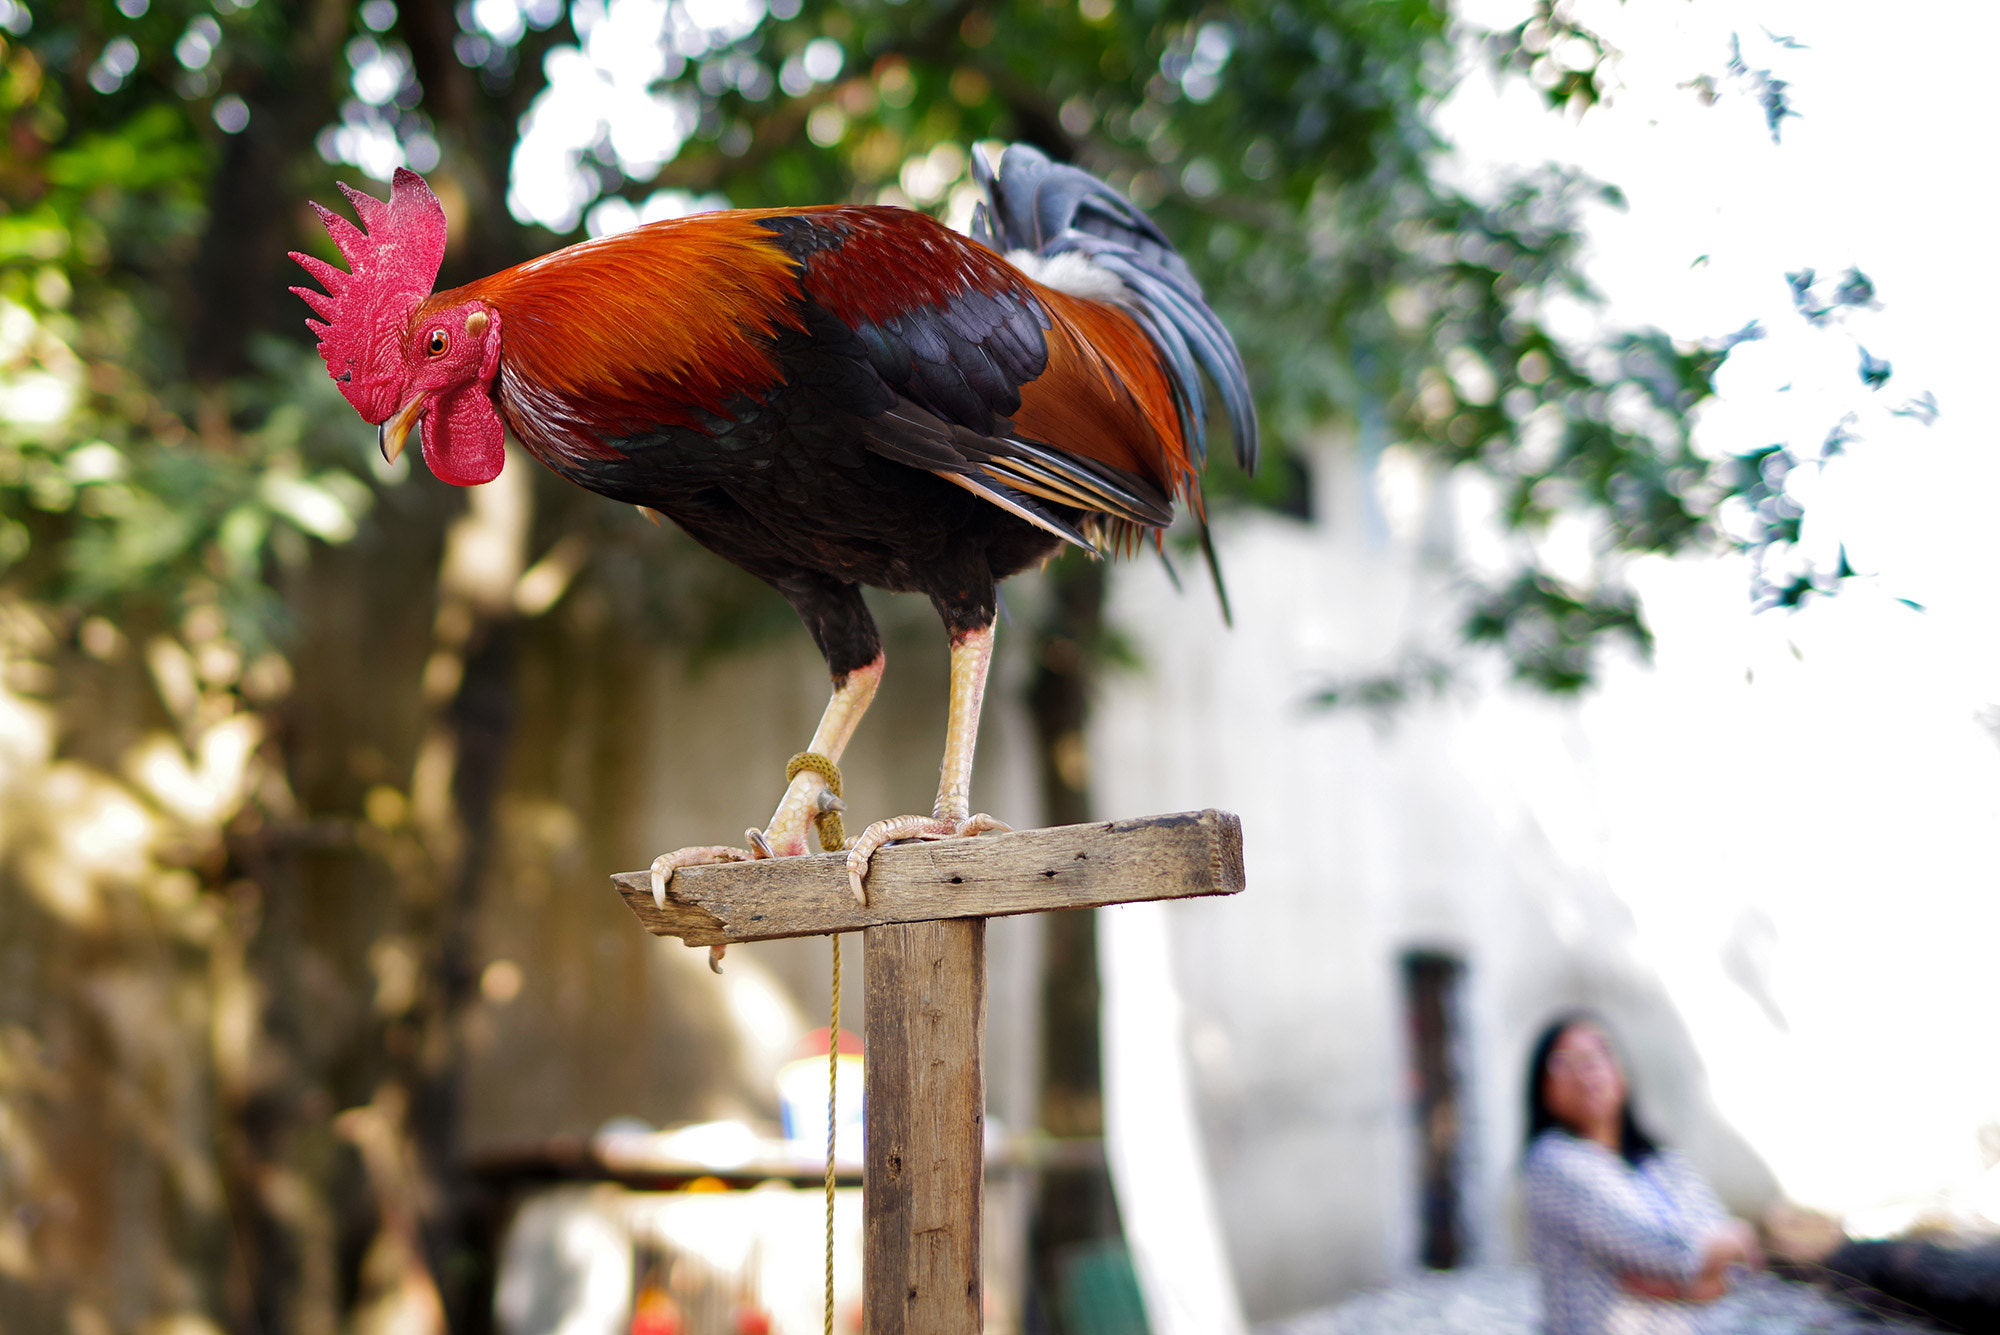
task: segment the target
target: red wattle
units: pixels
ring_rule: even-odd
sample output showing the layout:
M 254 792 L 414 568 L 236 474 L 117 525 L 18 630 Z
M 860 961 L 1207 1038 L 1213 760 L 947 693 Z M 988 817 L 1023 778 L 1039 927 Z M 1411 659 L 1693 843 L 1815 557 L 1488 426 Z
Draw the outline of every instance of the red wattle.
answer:
M 422 451 L 427 465 L 437 478 L 453 485 L 468 486 L 486 483 L 498 476 L 504 464 L 505 428 L 483 384 L 459 390 L 436 401 L 424 418 Z

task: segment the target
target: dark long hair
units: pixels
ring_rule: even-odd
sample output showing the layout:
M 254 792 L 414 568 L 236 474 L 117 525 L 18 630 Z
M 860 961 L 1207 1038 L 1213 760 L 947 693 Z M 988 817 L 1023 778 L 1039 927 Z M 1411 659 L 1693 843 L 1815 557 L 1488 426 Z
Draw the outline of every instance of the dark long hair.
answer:
M 1544 1029 L 1532 1049 L 1527 1088 L 1528 1122 L 1526 1140 L 1530 1147 L 1542 1133 L 1551 1130 L 1572 1130 L 1560 1121 L 1547 1105 L 1544 1088 L 1548 1063 L 1554 1046 L 1567 1030 L 1579 1024 L 1589 1024 L 1609 1036 L 1609 1029 L 1599 1017 L 1583 1010 L 1561 1014 Z M 1635 1167 L 1660 1150 L 1657 1142 L 1638 1126 L 1632 1111 L 1629 1071 L 1626 1071 L 1627 1094 L 1620 1112 L 1620 1155 Z

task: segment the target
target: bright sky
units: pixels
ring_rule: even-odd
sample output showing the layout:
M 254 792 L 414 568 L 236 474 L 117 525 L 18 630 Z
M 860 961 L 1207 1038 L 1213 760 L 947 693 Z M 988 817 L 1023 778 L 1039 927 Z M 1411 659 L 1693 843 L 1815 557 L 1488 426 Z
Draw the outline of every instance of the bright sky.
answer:
M 1625 190 L 1631 208 L 1592 217 L 1590 270 L 1617 325 L 1658 325 L 1681 339 L 1716 337 L 1757 319 L 1770 336 L 1734 354 L 1697 438 L 1713 454 L 1784 441 L 1809 454 L 1846 412 L 1861 439 L 1809 484 L 1807 546 L 1830 555 L 1842 541 L 1867 578 L 1795 615 L 1748 612 L 1746 568 L 1738 561 L 1654 563 L 1634 573 L 1660 638 L 1655 667 L 1621 666 L 1584 709 L 1600 808 L 1579 861 L 1603 866 L 1636 917 L 1642 946 L 1683 1011 L 1708 1064 L 1715 1100 L 1801 1201 L 1848 1215 L 1851 1227 L 1893 1229 L 1924 1205 L 1978 1208 L 2000 1221 L 2000 1123 L 2000 873 L 2000 634 L 1989 514 L 2000 489 L 1996 428 L 1984 405 L 1999 341 L 1982 282 L 1994 256 L 1992 53 L 2000 47 L 2000 8 L 1934 0 L 1891 9 L 1847 0 L 1582 0 L 1575 15 L 1620 50 L 1613 99 L 1579 119 L 1550 116 L 1527 85 L 1472 76 L 1444 111 L 1469 182 L 1553 160 L 1575 164 Z M 1856 265 L 1874 281 L 1881 307 L 1816 331 L 1794 313 L 1784 274 L 1808 266 L 1832 276 Z M 1723 73 L 1735 33 L 1746 64 L 1782 78 L 1796 113 L 1774 145 L 1761 108 L 1738 82 L 1707 107 L 1688 83 Z M 1499 29 L 1528 16 L 1518 0 L 1471 0 L 1466 17 Z M 1857 376 L 1860 346 L 1894 364 L 1889 384 L 1871 395 Z M 1930 427 L 1887 411 L 1928 391 L 1942 410 Z

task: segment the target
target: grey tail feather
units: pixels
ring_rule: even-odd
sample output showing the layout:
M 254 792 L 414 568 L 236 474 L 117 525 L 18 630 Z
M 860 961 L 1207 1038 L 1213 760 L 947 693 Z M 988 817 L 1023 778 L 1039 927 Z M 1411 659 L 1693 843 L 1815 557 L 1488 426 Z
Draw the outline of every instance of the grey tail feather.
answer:
M 1221 613 L 1225 626 L 1233 629 L 1233 612 L 1216 548 L 1213 543 L 1209 522 L 1205 513 L 1197 513 L 1197 522 L 1200 546 L 1217 595 Z
M 1014 144 L 1006 150 L 997 174 L 978 151 L 972 155 L 975 175 L 989 199 L 974 211 L 973 238 L 1001 252 L 1023 248 L 1044 257 L 1078 251 L 1123 281 L 1129 306 L 1158 350 L 1175 390 L 1178 410 L 1198 463 L 1205 455 L 1207 401 L 1200 375 L 1204 371 L 1219 391 L 1231 425 L 1237 458 L 1247 471 L 1255 468 L 1258 451 L 1258 428 L 1244 368 L 1233 339 L 1207 303 L 1190 269 L 1150 218 L 1104 182 L 1074 166 L 1056 163 L 1030 144 Z
M 1184 588 L 1179 573 L 1166 549 L 1165 545 L 1161 542 L 1156 548 L 1157 554 L 1174 590 L 1177 595 L 1184 595 Z

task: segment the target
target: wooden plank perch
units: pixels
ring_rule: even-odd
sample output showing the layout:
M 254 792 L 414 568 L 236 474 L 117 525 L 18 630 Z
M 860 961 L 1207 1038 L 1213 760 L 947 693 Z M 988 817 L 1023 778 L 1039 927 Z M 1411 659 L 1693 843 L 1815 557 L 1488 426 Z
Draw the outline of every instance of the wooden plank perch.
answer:
M 991 917 L 1128 902 L 1236 893 L 1245 887 L 1240 822 L 1234 814 L 1213 810 L 902 845 L 879 850 L 871 864 L 868 905 L 854 903 L 841 854 L 683 868 L 670 880 L 664 909 L 654 902 L 649 872 L 620 873 L 612 880 L 646 929 L 699 946 L 863 930 L 867 973 L 864 1210 L 864 1318 L 867 1335 L 979 1335 L 983 1309 L 980 1250 L 983 1204 L 985 921 Z
M 848 886 L 843 855 L 833 854 L 683 868 L 670 881 L 664 911 L 655 905 L 648 871 L 618 873 L 611 879 L 646 930 L 700 946 L 852 931 L 894 923 L 1003 916 L 1135 901 L 1238 893 L 1244 886 L 1240 821 L 1232 813 L 1210 810 L 893 846 L 878 851 L 872 860 L 866 906 L 855 903 Z

